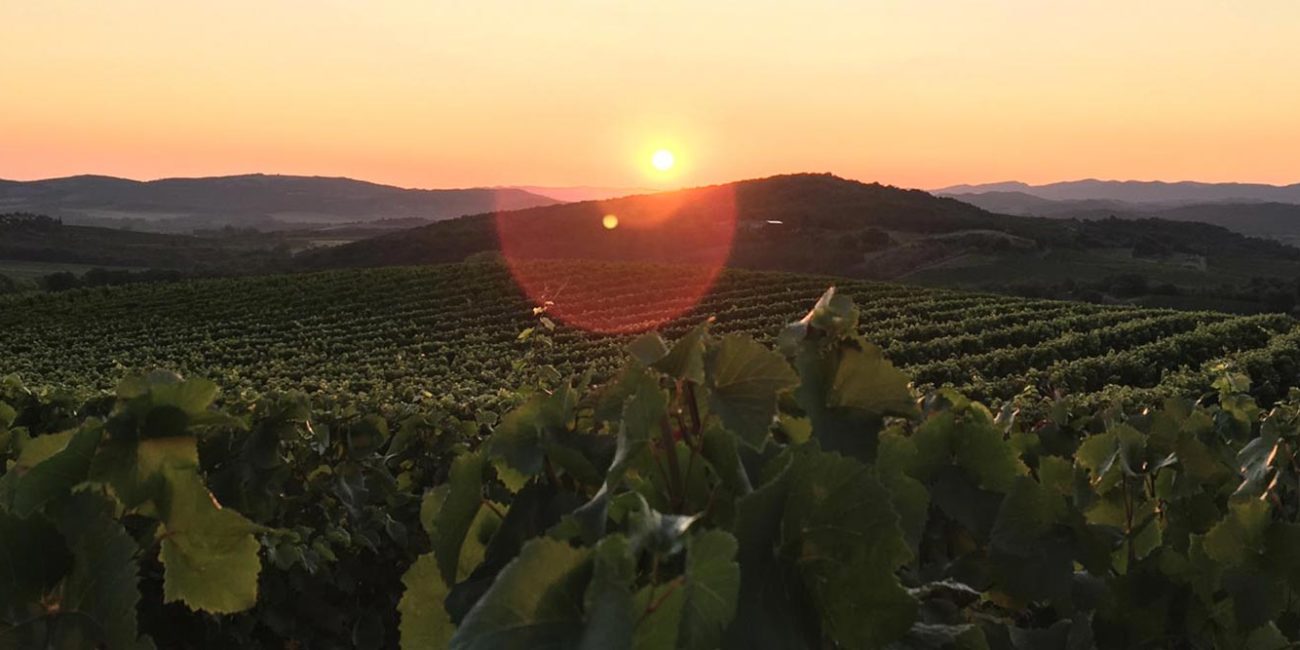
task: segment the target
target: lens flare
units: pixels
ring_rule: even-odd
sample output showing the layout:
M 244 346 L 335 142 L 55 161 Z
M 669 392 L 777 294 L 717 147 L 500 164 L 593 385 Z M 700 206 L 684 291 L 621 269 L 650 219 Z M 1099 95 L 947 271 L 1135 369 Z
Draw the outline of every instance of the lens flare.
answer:
M 548 317 L 569 326 L 598 333 L 630 333 L 651 330 L 680 317 L 698 305 L 711 288 L 729 256 L 736 227 L 736 200 L 731 187 L 713 187 L 624 198 L 600 202 L 593 201 L 495 213 L 494 218 L 500 251 L 517 284 L 535 306 L 545 306 Z

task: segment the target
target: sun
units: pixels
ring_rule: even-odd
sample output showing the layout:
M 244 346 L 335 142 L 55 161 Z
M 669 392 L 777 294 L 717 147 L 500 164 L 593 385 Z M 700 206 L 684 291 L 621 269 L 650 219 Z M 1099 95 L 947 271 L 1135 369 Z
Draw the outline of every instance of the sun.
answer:
M 675 164 L 675 157 L 673 153 L 666 149 L 661 149 L 654 152 L 651 158 L 651 163 L 653 167 L 660 171 L 667 171 L 673 168 Z

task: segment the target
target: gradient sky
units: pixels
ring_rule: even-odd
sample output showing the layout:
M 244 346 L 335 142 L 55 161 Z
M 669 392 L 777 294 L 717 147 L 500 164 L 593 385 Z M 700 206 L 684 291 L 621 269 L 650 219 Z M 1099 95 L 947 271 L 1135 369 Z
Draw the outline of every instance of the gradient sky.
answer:
M 853 178 L 917 187 L 1014 179 L 1040 183 L 1085 177 L 1290 183 L 1300 179 L 1300 1 L 1169 1 L 1057 0 L 776 2 L 465 1 L 13 0 L 0 5 L 0 178 L 25 179 L 92 173 L 148 178 L 255 172 L 343 175 L 418 188 L 513 184 L 640 186 L 710 183 L 794 171 L 828 171 Z M 656 177 L 646 161 L 657 146 L 675 150 L 680 165 L 672 177 Z

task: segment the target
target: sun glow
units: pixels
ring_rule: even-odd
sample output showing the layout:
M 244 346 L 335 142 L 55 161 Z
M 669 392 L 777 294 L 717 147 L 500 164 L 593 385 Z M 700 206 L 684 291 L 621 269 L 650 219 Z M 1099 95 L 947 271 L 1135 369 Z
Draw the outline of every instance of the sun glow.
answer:
M 617 216 L 613 214 L 606 214 L 602 219 L 602 224 L 605 229 L 610 230 L 617 228 L 619 224 L 619 220 Z
M 673 168 L 675 164 L 675 157 L 673 153 L 666 149 L 661 149 L 654 152 L 651 158 L 651 163 L 654 168 L 660 171 L 667 171 Z

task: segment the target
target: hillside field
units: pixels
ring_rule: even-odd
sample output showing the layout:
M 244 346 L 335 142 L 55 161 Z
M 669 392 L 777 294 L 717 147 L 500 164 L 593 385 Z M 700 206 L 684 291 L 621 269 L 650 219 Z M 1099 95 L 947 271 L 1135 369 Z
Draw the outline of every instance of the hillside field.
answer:
M 131 372 L 162 368 L 211 379 L 229 391 L 259 393 L 294 390 L 395 411 L 440 404 L 450 408 L 492 407 L 498 393 L 522 382 L 521 365 L 549 364 L 565 374 L 592 370 L 595 381 L 607 380 L 624 359 L 629 336 L 594 334 L 537 316 L 505 267 L 491 263 L 467 263 L 418 268 L 384 268 L 79 290 L 60 294 L 15 296 L 0 304 L 0 374 L 16 373 L 30 384 L 107 389 Z M 1008 399 L 1030 385 L 1048 395 L 1055 391 L 1077 394 L 1118 386 L 1150 398 L 1166 386 L 1186 387 L 1203 379 L 1202 364 L 1223 359 L 1251 365 L 1265 400 L 1277 398 L 1294 379 L 1288 373 L 1300 336 L 1291 317 L 1280 315 L 1238 317 L 1220 313 L 1133 308 L 1019 298 L 796 274 L 726 270 L 702 303 L 659 328 L 670 341 L 708 317 L 715 318 L 714 333 L 742 332 L 770 342 L 785 324 L 804 314 L 829 285 L 852 297 L 863 308 L 861 331 L 919 384 L 954 385 L 976 399 Z M 637 323 L 673 307 L 662 300 L 663 289 L 674 282 L 674 266 L 601 262 L 537 262 L 565 281 L 557 300 L 580 304 L 621 323 Z
M 678 292 L 690 270 L 672 265 L 547 261 L 513 267 L 519 275 L 549 278 L 544 292 L 524 297 L 507 267 L 487 262 L 190 281 L 9 296 L 0 300 L 0 539 L 9 603 L 0 616 L 0 647 L 175 648 L 477 649 L 486 647 L 982 649 L 1207 647 L 1281 649 L 1300 634 L 1290 596 L 1299 584 L 1300 401 L 1285 392 L 1300 378 L 1300 332 L 1292 318 L 1089 305 L 773 272 L 725 271 L 699 305 L 684 304 Z M 662 322 L 662 333 L 604 335 Z M 1204 646 L 1165 643 L 1185 637 L 1212 639 Z M 717 607 L 689 604 L 706 589 Z

